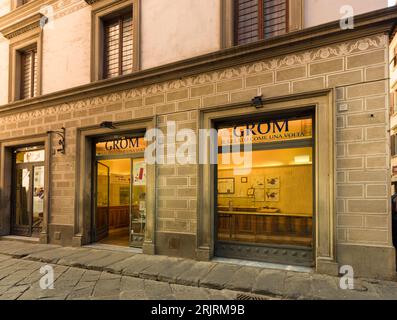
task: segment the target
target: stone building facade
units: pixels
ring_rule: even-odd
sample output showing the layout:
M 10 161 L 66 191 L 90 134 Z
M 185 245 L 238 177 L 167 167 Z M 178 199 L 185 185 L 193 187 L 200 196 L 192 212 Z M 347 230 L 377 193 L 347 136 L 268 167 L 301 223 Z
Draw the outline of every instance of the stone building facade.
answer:
M 313 156 L 315 160 L 313 181 L 314 233 L 313 265 L 319 273 L 337 274 L 341 265 L 352 265 L 356 275 L 386 278 L 395 277 L 395 251 L 392 244 L 390 193 L 389 82 L 389 40 L 397 13 L 395 7 L 356 16 L 355 29 L 350 31 L 340 30 L 338 21 L 287 34 L 266 42 L 259 42 L 215 52 L 134 73 L 129 75 L 43 95 L 32 99 L 7 103 L 0 107 L 0 234 L 11 234 L 11 216 L 13 196 L 13 153 L 16 148 L 40 144 L 45 148 L 44 220 L 40 236 L 40 242 L 79 246 L 92 243 L 92 212 L 94 208 L 92 186 L 95 137 L 133 132 L 144 132 L 153 128 L 161 129 L 166 135 L 167 122 L 175 122 L 177 130 L 190 129 L 197 133 L 199 129 L 214 128 L 217 123 L 231 119 L 245 120 L 248 116 L 259 118 L 272 114 L 299 112 L 310 107 L 315 121 Z M 201 260 L 210 260 L 216 255 L 215 192 L 216 179 L 213 164 L 149 164 L 146 175 L 146 227 L 143 244 L 143 253 L 186 257 Z M 50 132 L 65 129 L 65 153 L 57 152 L 59 135 Z M 259 107 L 252 106 L 251 99 L 263 95 L 263 104 Z M 296 255 L 301 253 L 279 251 L 273 255 Z M 105 122 L 111 122 L 115 128 L 100 126 Z

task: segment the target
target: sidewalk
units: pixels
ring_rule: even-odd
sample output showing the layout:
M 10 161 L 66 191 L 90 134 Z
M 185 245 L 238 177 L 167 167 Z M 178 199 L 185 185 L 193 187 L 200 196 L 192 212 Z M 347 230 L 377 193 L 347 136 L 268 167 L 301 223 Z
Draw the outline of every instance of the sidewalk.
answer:
M 201 262 L 185 259 L 160 256 L 153 256 L 129 252 L 122 252 L 103 249 L 61 247 L 53 245 L 34 244 L 15 241 L 0 240 L 0 262 L 5 260 L 20 261 L 20 263 L 35 263 L 35 267 L 39 267 L 43 263 L 55 265 L 59 268 L 68 267 L 74 272 L 79 274 L 78 270 L 90 270 L 109 278 L 116 277 L 129 278 L 132 285 L 144 280 L 157 285 L 166 284 L 193 287 L 192 289 L 212 289 L 224 294 L 224 298 L 238 298 L 242 299 L 262 295 L 264 299 L 271 297 L 275 298 L 294 299 L 397 299 L 397 283 L 393 282 L 362 279 L 355 279 L 355 290 L 339 290 L 339 278 L 311 273 L 305 273 L 266 269 L 256 267 L 236 265 L 222 262 Z M 5 268 L 0 266 L 0 288 L 4 286 L 3 281 L 6 274 L 1 271 Z M 186 294 L 186 299 L 193 298 Z M 230 296 L 230 292 L 238 294 Z M 134 290 L 131 286 L 128 290 Z M 247 296 L 242 296 L 244 292 Z

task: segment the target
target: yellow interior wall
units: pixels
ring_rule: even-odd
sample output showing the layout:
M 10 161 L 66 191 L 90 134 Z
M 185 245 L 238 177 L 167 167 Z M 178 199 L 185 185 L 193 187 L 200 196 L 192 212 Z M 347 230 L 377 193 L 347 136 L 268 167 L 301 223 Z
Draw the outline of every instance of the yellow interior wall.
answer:
M 232 195 L 218 195 L 218 206 L 228 206 L 231 200 L 234 207 L 245 206 L 258 208 L 267 206 L 280 209 L 281 213 L 292 214 L 303 214 L 312 215 L 313 211 L 312 168 L 312 164 L 308 165 L 299 165 L 261 168 L 253 168 L 250 174 L 246 176 L 239 176 L 235 175 L 233 170 L 218 170 L 218 178 L 235 178 L 235 193 Z M 253 187 L 254 183 L 254 178 L 260 176 L 273 176 L 280 177 L 280 197 L 278 202 L 273 202 L 259 201 L 254 197 L 247 197 L 248 189 Z M 248 183 L 241 183 L 241 177 L 248 177 Z

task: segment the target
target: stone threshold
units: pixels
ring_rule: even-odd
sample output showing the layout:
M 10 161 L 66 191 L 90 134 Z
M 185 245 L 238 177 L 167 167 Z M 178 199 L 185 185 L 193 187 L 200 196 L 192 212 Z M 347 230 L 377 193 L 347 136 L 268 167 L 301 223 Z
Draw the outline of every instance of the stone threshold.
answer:
M 240 265 L 216 261 L 207 262 L 162 256 L 154 256 L 136 253 L 84 247 L 80 248 L 63 247 L 54 245 L 30 244 L 13 241 L 0 240 L 0 254 L 11 256 L 14 258 L 58 265 L 98 271 L 174 284 L 220 290 L 228 290 L 242 292 L 253 295 L 261 295 L 269 297 L 287 299 L 345 300 L 370 299 L 397 299 L 397 283 L 393 282 L 363 279 L 355 279 L 355 290 L 343 290 L 339 288 L 340 278 L 313 273 L 296 272 L 288 270 L 274 270 L 253 266 Z

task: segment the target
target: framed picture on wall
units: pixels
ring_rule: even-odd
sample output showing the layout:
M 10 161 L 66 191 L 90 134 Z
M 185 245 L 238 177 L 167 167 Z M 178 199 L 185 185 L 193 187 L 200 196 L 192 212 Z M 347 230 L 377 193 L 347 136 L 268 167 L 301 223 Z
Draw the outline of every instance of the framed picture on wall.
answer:
M 247 195 L 250 196 L 250 197 L 255 196 L 255 188 L 249 188 L 247 191 Z
M 246 177 L 241 177 L 241 183 L 245 183 L 243 184 L 248 183 L 248 178 Z
M 265 201 L 270 202 L 276 202 L 280 201 L 280 193 L 279 189 L 267 189 L 265 193 Z
M 235 179 L 233 178 L 219 178 L 218 181 L 218 194 L 234 194 L 235 192 Z
M 266 179 L 266 188 L 280 188 L 280 177 L 276 176 L 267 176 Z

